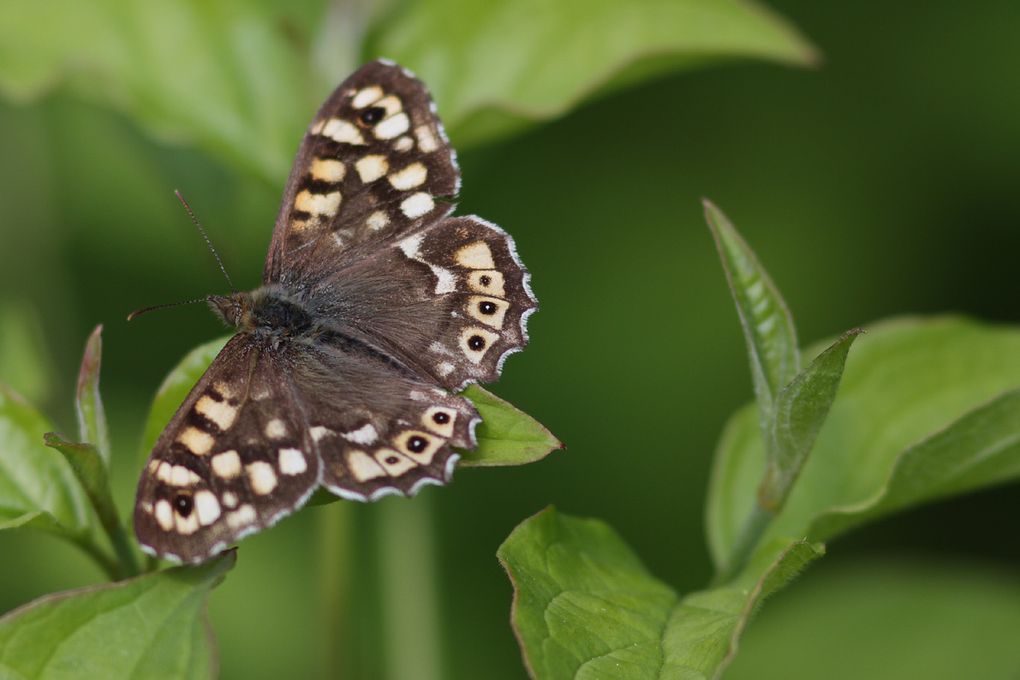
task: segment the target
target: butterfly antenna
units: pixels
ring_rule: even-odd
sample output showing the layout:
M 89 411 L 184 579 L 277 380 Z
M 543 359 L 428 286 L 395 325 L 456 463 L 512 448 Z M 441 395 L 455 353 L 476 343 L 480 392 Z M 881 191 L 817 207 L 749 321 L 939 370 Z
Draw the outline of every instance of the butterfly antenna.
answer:
M 215 258 L 233 294 L 238 292 L 234 286 L 220 257 L 207 234 L 190 206 L 184 198 L 180 191 L 175 189 L 174 194 L 183 206 L 205 241 L 209 249 Z M 188 303 L 176 303 L 179 304 L 190 304 Z M 166 306 L 174 306 L 172 305 L 163 305 Z
M 191 300 L 171 303 L 166 303 L 143 308 L 131 312 L 127 317 L 127 321 L 131 321 L 143 314 L 156 310 L 202 302 L 206 302 L 208 298 L 203 297 Z

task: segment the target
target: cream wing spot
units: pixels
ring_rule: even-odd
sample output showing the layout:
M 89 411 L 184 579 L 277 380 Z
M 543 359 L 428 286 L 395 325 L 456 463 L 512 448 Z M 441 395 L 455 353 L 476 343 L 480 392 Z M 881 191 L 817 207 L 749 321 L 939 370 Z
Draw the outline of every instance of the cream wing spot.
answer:
M 509 306 L 508 302 L 502 299 L 479 296 L 472 296 L 467 299 L 466 310 L 469 315 L 487 325 L 498 330 L 502 329 L 506 313 Z
M 366 223 L 369 229 L 373 231 L 377 231 L 386 227 L 390 222 L 388 215 L 382 211 L 375 211 L 367 218 Z
M 243 504 L 236 510 L 227 514 L 226 519 L 229 526 L 235 530 L 253 523 L 257 517 L 255 509 L 251 504 Z
M 389 476 L 394 477 L 402 475 L 418 465 L 410 459 L 394 450 L 384 448 L 376 451 L 374 455 L 375 460 L 380 464 Z
M 455 368 L 453 364 L 444 360 L 437 365 L 436 369 L 440 377 L 445 377 L 451 374 Z
M 467 358 L 473 363 L 477 364 L 481 362 L 487 351 L 499 337 L 499 335 L 486 329 L 478 327 L 469 327 L 462 330 L 459 340 L 459 344 L 461 349 Z
M 333 432 L 331 429 L 323 426 L 314 426 L 309 429 L 309 432 L 312 437 L 313 441 L 318 442 Z
M 277 486 L 277 478 L 274 469 L 269 463 L 262 461 L 257 461 L 247 465 L 246 468 L 250 485 L 253 491 L 259 495 L 266 495 L 272 492 Z
M 453 436 L 457 413 L 454 409 L 437 406 L 428 408 L 422 415 L 421 422 L 426 428 L 439 435 L 448 438 Z
M 472 291 L 501 298 L 505 295 L 505 282 L 503 274 L 496 270 L 477 270 L 471 272 L 468 276 L 468 286 Z
M 165 484 L 172 485 L 172 470 L 173 466 L 169 463 L 164 461 L 159 464 L 156 474 L 157 479 Z
M 440 146 L 431 128 L 427 125 L 422 125 L 415 128 L 415 135 L 418 141 L 419 148 L 425 153 L 430 153 L 438 149 Z
M 336 183 L 342 181 L 345 175 L 346 167 L 340 160 L 325 158 L 315 158 L 312 162 L 310 168 L 310 175 L 315 180 L 331 183 Z
M 222 496 L 222 501 L 225 508 L 231 509 L 236 507 L 238 502 L 237 496 L 234 492 L 230 491 L 225 491 Z
M 455 261 L 462 267 L 470 269 L 485 269 L 489 270 L 493 269 L 495 265 L 490 248 L 484 241 L 478 241 L 464 246 L 457 250 L 454 256 Z
M 385 119 L 374 127 L 374 133 L 377 138 L 383 140 L 391 139 L 399 136 L 406 132 L 410 126 L 409 118 L 406 113 L 402 112 Z
M 373 102 L 373 107 L 376 107 L 384 109 L 386 119 L 401 112 L 403 109 L 400 99 L 394 95 L 389 95 L 382 98 L 377 101 Z
M 199 523 L 203 526 L 208 526 L 217 520 L 221 514 L 220 505 L 212 491 L 202 490 L 195 494 L 194 501 Z
M 425 165 L 420 162 L 415 162 L 400 170 L 388 175 L 388 179 L 391 185 L 397 190 L 404 191 L 420 186 L 425 183 L 427 176 L 427 169 Z
M 323 194 L 313 193 L 308 190 L 303 190 L 297 194 L 294 202 L 294 206 L 297 210 L 307 212 L 314 215 L 330 217 L 334 216 L 338 210 L 341 202 L 342 194 L 338 191 Z
M 347 453 L 347 463 L 352 475 L 357 481 L 362 482 L 381 477 L 387 476 L 386 472 L 379 464 L 363 451 L 358 450 L 354 450 Z
M 355 145 L 362 145 L 366 144 L 364 138 L 358 128 L 348 121 L 336 118 L 330 118 L 324 125 L 319 134 L 339 143 L 345 143 Z
M 237 413 L 237 409 L 224 401 L 217 401 L 208 395 L 204 395 L 195 403 L 195 410 L 200 414 L 218 426 L 222 432 L 229 429 L 235 420 Z
M 281 419 L 273 418 L 266 423 L 264 430 L 265 436 L 271 439 L 280 439 L 287 436 L 287 429 L 285 424 Z
M 377 85 L 373 85 L 359 90 L 354 96 L 352 100 L 352 106 L 356 109 L 362 109 L 374 103 L 383 97 L 383 89 Z
M 230 450 L 214 455 L 211 459 L 212 468 L 214 473 L 219 477 L 226 479 L 230 479 L 235 477 L 240 474 L 241 468 L 241 462 L 237 450 Z
M 171 485 L 181 487 L 196 485 L 200 480 L 199 476 L 183 465 L 173 465 L 171 472 Z
M 414 141 L 410 137 L 405 135 L 398 138 L 393 146 L 396 151 L 404 153 L 414 148 Z
M 307 464 L 301 450 L 293 448 L 281 448 L 278 452 L 278 466 L 282 474 L 289 475 L 298 475 L 304 473 L 307 469 Z
M 355 163 L 355 167 L 363 183 L 370 183 L 382 177 L 388 172 L 389 168 L 388 160 L 385 156 L 376 154 L 371 154 L 363 157 Z
M 362 445 L 372 445 L 378 438 L 378 433 L 375 427 L 370 422 L 354 430 L 341 434 L 345 440 Z
M 413 219 L 420 217 L 431 211 L 434 207 L 434 201 L 431 195 L 426 192 L 417 192 L 402 201 L 400 205 L 401 210 L 406 217 Z
M 168 531 L 174 527 L 174 512 L 168 500 L 159 500 L 155 505 L 154 514 L 157 522 L 161 529 Z
M 194 454 L 199 456 L 207 454 L 211 449 L 214 443 L 213 437 L 207 433 L 193 426 L 189 426 L 178 435 L 177 441 L 183 445 Z

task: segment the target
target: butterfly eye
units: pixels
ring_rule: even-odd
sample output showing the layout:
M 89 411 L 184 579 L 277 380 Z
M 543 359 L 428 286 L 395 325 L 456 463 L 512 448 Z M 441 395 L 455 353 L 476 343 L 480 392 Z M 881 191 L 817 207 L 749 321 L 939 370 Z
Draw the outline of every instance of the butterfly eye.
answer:
M 428 443 L 426 439 L 420 436 L 412 436 L 407 442 L 408 449 L 412 452 L 417 453 L 424 451 Z
M 186 494 L 178 494 L 174 499 L 174 506 L 177 512 L 181 517 L 186 518 L 191 515 L 194 505 L 192 497 Z
M 497 306 L 493 302 L 489 301 L 484 301 L 479 304 L 479 310 L 482 314 L 489 315 L 494 314 L 497 310 Z
M 386 109 L 379 107 L 370 107 L 361 112 L 359 118 L 359 122 L 364 126 L 372 126 L 379 122 L 384 116 L 386 112 Z
M 492 281 L 491 277 L 487 275 L 482 275 L 479 280 L 481 285 L 486 287 L 490 285 Z
M 484 348 L 486 344 L 484 338 L 478 335 L 472 335 L 468 340 L 468 346 L 473 350 L 480 350 Z
M 436 412 L 432 417 L 434 422 L 441 425 L 450 422 L 450 417 L 448 413 L 442 412 Z

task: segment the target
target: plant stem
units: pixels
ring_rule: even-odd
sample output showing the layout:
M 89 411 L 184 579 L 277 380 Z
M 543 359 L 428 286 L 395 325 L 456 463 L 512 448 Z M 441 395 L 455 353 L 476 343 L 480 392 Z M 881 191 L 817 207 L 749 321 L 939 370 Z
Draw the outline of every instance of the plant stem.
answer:
M 756 501 L 744 523 L 736 543 L 727 562 L 720 570 L 713 581 L 716 586 L 727 582 L 736 576 L 746 565 L 771 521 L 774 517 L 773 513 L 765 509 Z
M 141 572 L 136 555 L 130 543 L 123 525 L 118 522 L 113 527 L 105 527 L 121 568 L 122 573 L 124 577 L 138 576 Z
M 95 561 L 99 567 L 103 570 L 111 581 L 120 580 L 123 576 L 121 569 L 121 565 L 98 546 L 94 542 L 87 538 L 76 539 L 71 541 Z
M 410 502 L 398 499 L 379 505 L 378 543 L 380 578 L 380 597 L 382 609 L 383 651 L 386 677 L 392 680 L 411 678 L 418 680 L 440 680 L 444 677 L 440 653 L 441 628 L 435 568 L 436 557 L 434 547 L 433 506 L 431 496 L 425 495 Z
M 319 568 L 320 572 L 319 587 L 322 602 L 323 658 L 322 677 L 336 678 L 345 676 L 339 669 L 352 667 L 350 632 L 345 625 L 347 620 L 346 614 L 351 611 L 350 587 L 352 582 L 351 567 L 353 538 L 352 533 L 352 505 L 347 502 L 335 502 L 320 509 L 318 546 L 320 551 Z

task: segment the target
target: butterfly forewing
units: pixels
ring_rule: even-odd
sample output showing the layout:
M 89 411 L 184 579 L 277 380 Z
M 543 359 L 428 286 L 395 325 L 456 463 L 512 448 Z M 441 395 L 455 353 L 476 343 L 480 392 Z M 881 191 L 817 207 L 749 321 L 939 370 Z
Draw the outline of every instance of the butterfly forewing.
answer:
M 318 484 L 320 470 L 306 422 L 287 376 L 289 357 L 247 334 L 238 334 L 224 348 L 169 422 L 156 444 L 140 479 L 134 516 L 135 531 L 142 547 L 162 557 L 195 562 L 211 556 L 245 535 L 269 526 L 301 505 Z
M 453 206 L 439 199 L 455 195 L 459 187 L 459 173 L 454 155 L 426 87 L 405 69 L 389 62 L 375 61 L 359 69 L 332 93 L 311 123 L 300 148 L 284 196 L 264 270 L 265 282 L 301 283 L 320 279 L 342 265 L 341 252 L 360 248 L 448 215 Z

